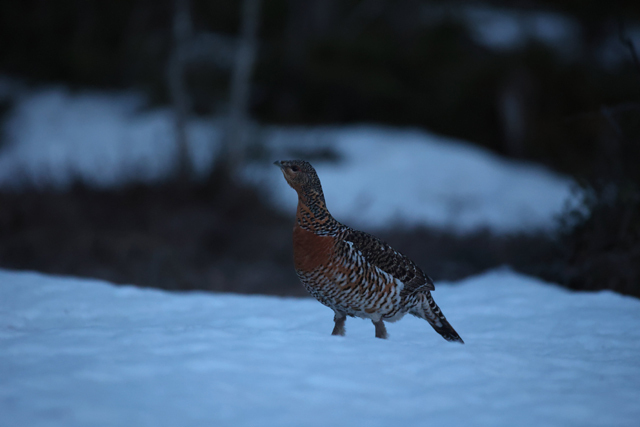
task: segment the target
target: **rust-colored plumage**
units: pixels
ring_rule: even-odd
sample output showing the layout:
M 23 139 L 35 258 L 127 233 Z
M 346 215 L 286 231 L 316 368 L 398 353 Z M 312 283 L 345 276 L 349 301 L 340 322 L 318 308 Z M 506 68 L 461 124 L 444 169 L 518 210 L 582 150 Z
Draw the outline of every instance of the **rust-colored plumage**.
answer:
M 275 161 L 280 168 L 287 182 L 298 193 L 298 205 L 293 233 L 294 264 L 296 272 L 307 291 L 323 304 L 333 309 L 335 325 L 332 335 L 344 335 L 346 316 L 368 318 L 375 324 L 375 337 L 387 338 L 384 321 L 397 321 L 407 313 L 427 320 L 435 330 L 447 340 L 464 343 L 448 322 L 433 299 L 430 292 L 435 289 L 433 281 L 408 258 L 374 236 L 348 227 L 335 220 L 327 210 L 321 185 L 314 168 L 305 160 Z

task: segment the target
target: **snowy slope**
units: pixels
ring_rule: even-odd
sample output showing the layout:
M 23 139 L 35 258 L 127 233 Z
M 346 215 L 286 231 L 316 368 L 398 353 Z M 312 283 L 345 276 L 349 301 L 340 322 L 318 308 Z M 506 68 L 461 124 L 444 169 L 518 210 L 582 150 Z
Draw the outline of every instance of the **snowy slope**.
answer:
M 340 156 L 340 162 L 313 161 L 322 183 L 328 208 L 337 219 L 348 224 L 369 229 L 380 229 L 396 224 L 408 226 L 423 225 L 464 232 L 486 227 L 498 232 L 554 227 L 554 216 L 559 214 L 571 198 L 572 181 L 539 166 L 506 160 L 471 144 L 417 130 L 405 130 L 373 126 L 352 126 L 338 128 L 292 129 L 274 130 L 269 136 L 274 154 L 279 159 L 295 157 L 294 152 L 317 150 L 321 147 L 330 148 Z M 275 205 L 290 213 L 295 211 L 297 197 L 279 173 L 274 174 L 272 164 L 254 166 L 247 172 L 247 176 L 271 191 Z
M 436 299 L 467 345 L 444 342 L 424 321 L 410 317 L 389 326 L 390 340 L 375 340 L 371 323 L 349 318 L 346 337 L 331 337 L 332 312 L 313 300 L 197 293 L 180 294 L 130 287 L 117 287 L 98 281 L 48 277 L 38 274 L 0 271 L 0 426 L 19 426 L 371 426 L 637 426 L 640 415 L 640 301 L 608 292 L 574 293 L 502 269 L 452 285 L 437 285 Z
M 471 144 L 422 131 L 364 126 L 299 128 L 265 127 L 262 134 L 268 158 L 247 168 L 245 175 L 249 181 L 263 188 L 272 203 L 290 214 L 294 211 L 296 198 L 272 163 L 276 159 L 307 157 L 322 148 L 339 154 L 339 162 L 314 161 L 325 189 L 328 206 L 337 219 L 362 229 L 385 228 L 395 224 L 411 226 L 426 225 L 464 232 L 486 227 L 502 232 L 548 228 L 554 225 L 554 217 L 562 211 L 571 193 L 572 180 L 535 165 L 506 160 Z M 25 182 L 38 186 L 51 185 L 64 188 L 78 178 L 97 187 L 115 186 L 130 181 L 154 182 L 168 176 L 175 164 L 176 156 L 171 112 L 166 109 L 144 110 L 145 100 L 131 93 L 110 94 L 93 92 L 74 93 L 54 88 L 22 94 L 4 126 L 8 144 L 0 154 L 0 187 L 12 187 Z M 217 153 L 220 130 L 219 122 L 199 120 L 189 122 L 190 149 L 196 172 L 202 176 L 209 171 Z

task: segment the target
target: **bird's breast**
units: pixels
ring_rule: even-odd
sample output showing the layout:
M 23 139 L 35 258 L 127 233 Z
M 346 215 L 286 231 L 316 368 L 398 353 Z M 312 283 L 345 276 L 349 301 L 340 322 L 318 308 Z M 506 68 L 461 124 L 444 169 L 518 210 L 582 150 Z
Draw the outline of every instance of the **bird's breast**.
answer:
M 295 270 L 303 272 L 310 272 L 316 270 L 318 267 L 330 265 L 332 253 L 334 246 L 334 238 L 330 236 L 318 235 L 308 230 L 306 230 L 296 224 L 293 231 L 293 242 L 294 262 Z

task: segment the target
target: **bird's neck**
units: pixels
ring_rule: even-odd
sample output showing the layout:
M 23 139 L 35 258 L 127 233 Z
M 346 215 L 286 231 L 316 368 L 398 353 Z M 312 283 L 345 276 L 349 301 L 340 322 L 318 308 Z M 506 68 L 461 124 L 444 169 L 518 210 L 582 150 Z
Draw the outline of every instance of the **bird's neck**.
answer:
M 298 204 L 296 218 L 296 225 L 304 229 L 320 235 L 330 235 L 336 233 L 339 224 L 331 215 L 328 210 L 322 192 L 312 191 L 300 191 L 298 194 Z

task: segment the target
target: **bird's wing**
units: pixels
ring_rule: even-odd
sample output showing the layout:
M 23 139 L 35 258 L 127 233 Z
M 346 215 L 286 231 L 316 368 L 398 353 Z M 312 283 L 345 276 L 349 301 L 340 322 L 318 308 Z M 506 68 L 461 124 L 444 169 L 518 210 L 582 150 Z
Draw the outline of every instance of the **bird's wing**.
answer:
M 367 262 L 377 267 L 402 282 L 404 286 L 402 293 L 408 295 L 422 291 L 434 290 L 435 286 L 431 278 L 427 275 L 407 257 L 394 249 L 389 245 L 383 241 L 367 233 L 355 230 L 345 227 L 344 240 L 351 243 L 356 250 L 360 252 Z

